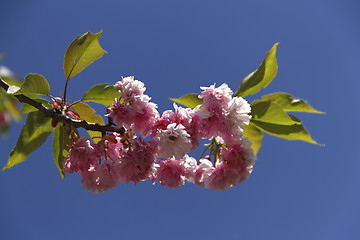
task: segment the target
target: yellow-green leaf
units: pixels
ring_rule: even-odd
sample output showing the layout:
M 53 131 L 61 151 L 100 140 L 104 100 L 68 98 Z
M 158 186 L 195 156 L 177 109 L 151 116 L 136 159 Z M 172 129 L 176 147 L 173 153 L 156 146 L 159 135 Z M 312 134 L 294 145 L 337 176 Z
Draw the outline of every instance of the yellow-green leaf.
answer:
M 276 58 L 276 54 L 278 43 L 276 43 L 267 53 L 263 61 L 259 67 L 253 72 L 246 76 L 242 81 L 240 86 L 234 95 L 235 96 L 239 96 L 244 97 L 248 95 L 254 94 L 258 92 L 263 88 L 264 88 L 273 80 L 276 75 L 278 70 L 278 66 Z
M 119 89 L 113 85 L 109 85 L 111 84 L 103 83 L 105 84 L 99 84 L 92 87 L 91 87 L 89 91 L 84 93 L 82 100 L 83 101 L 89 101 L 105 105 L 106 106 L 111 106 L 114 101 L 115 98 L 120 98 Z
M 71 107 L 73 111 L 77 113 L 80 117 L 80 119 L 92 123 L 104 124 L 104 122 L 103 118 L 99 115 L 95 114 L 96 111 L 87 104 L 82 102 L 78 102 Z M 90 136 L 90 137 L 94 138 L 94 142 L 97 142 L 102 136 L 101 132 L 93 131 L 87 131 Z
M 6 166 L 2 169 L 4 170 L 8 169 L 21 162 L 25 161 L 29 154 L 30 154 L 42 145 L 53 130 L 51 123 L 51 118 L 47 117 L 42 113 L 38 111 L 39 112 L 32 112 L 28 114 L 24 127 L 23 127 L 17 142 L 15 146 L 12 150 Z
M 82 102 L 75 103 L 77 104 L 72 105 L 71 109 L 79 115 L 81 120 L 84 120 L 91 123 L 95 123 L 104 124 L 103 118 L 99 115 L 95 114 L 97 112 L 87 104 Z
M 284 125 L 302 124 L 300 123 L 302 122 L 299 123 L 292 118 L 278 105 L 277 104 L 270 101 L 255 100 L 251 104 L 251 113 L 252 117 L 251 121 L 255 120 L 258 121 L 269 123 Z
M 262 132 L 253 124 L 251 122 L 249 125 L 245 125 L 243 133 L 243 136 L 248 138 L 252 143 L 251 147 L 253 151 L 256 160 L 256 158 L 257 154 L 262 144 L 262 140 L 263 136 Z
M 63 168 L 64 164 L 64 160 L 67 155 L 69 151 L 69 149 L 72 144 L 72 142 L 71 133 L 74 132 L 78 134 L 77 130 L 71 126 L 59 123 L 55 128 L 53 139 L 53 154 L 55 163 L 58 169 L 62 179 L 64 179 L 64 173 Z
M 183 96 L 179 98 L 168 98 L 171 100 L 175 102 L 183 105 L 190 108 L 195 108 L 197 106 L 202 104 L 202 99 L 200 99 L 198 98 L 198 94 L 192 93 Z
M 39 74 L 35 74 L 31 73 L 25 77 L 24 81 L 21 86 L 21 87 L 14 85 L 9 86 L 7 93 L 16 95 L 21 94 L 29 94 L 44 95 L 48 95 L 50 90 L 50 87 L 48 82 L 45 78 L 45 77 Z
M 278 93 L 274 93 L 262 96 L 261 100 L 266 101 L 270 101 L 275 103 L 279 105 L 284 111 L 289 112 L 302 112 L 317 113 L 322 114 L 325 112 L 321 112 L 317 110 L 316 110 L 312 107 L 305 101 L 299 98 L 293 96 L 287 93 L 279 92 Z
M 253 120 L 252 119 L 252 123 L 257 127 L 263 131 L 274 136 L 275 136 L 289 140 L 300 140 L 308 142 L 315 144 L 318 144 L 315 140 L 314 141 L 308 131 L 304 128 L 302 124 L 286 125 L 275 124 Z M 300 120 L 295 117 L 291 115 L 290 115 L 294 120 L 300 122 Z
M 67 80 L 79 73 L 96 60 L 102 57 L 107 51 L 103 50 L 98 41 L 98 38 L 101 36 L 102 32 L 97 33 L 93 35 L 90 31 L 84 34 L 77 37 L 69 46 L 65 54 L 64 59 L 64 73 Z
M 31 105 L 25 103 L 20 111 L 20 113 L 24 114 L 36 111 L 38 111 L 38 109 L 37 109 Z M 48 101 L 44 99 L 34 98 L 33 99 L 33 100 L 41 103 L 46 107 L 48 107 L 48 108 L 52 106 L 52 104 Z
M 65 144 L 64 137 L 64 129 L 63 124 L 58 124 L 55 128 L 53 139 L 53 154 L 55 163 L 58 169 L 62 179 L 64 179 L 64 175 L 65 175 L 63 170 L 64 158 L 63 152 Z

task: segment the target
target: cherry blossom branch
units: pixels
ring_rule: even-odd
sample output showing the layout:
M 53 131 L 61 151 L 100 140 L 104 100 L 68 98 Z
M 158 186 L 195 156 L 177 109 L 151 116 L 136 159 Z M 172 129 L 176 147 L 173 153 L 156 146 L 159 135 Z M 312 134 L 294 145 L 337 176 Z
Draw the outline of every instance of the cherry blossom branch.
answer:
M 56 121 L 64 123 L 72 126 L 76 128 L 83 128 L 87 130 L 95 131 L 100 132 L 116 132 L 122 134 L 126 131 L 123 127 L 113 127 L 110 120 L 108 125 L 103 125 L 96 123 L 90 123 L 84 120 L 77 120 L 71 119 L 64 115 L 60 112 L 58 112 L 54 109 L 50 109 L 46 107 L 41 103 L 34 100 L 22 94 L 17 94 L 19 95 L 14 95 L 20 102 L 28 104 L 34 107 L 45 114 L 46 116 L 50 117 Z M 9 86 L 0 76 L 0 86 L 6 91 L 8 90 Z

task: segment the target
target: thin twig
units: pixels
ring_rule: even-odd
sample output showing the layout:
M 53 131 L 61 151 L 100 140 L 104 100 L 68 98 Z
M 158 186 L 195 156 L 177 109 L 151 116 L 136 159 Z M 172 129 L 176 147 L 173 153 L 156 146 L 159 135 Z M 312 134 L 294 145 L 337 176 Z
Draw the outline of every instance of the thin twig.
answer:
M 21 102 L 26 103 L 34 107 L 45 114 L 46 116 L 50 117 L 55 120 L 55 121 L 64 123 L 72 126 L 76 128 L 83 128 L 87 130 L 95 131 L 100 132 L 116 132 L 122 134 L 126 131 L 123 127 L 115 127 L 108 125 L 103 125 L 96 123 L 88 123 L 87 121 L 83 120 L 77 120 L 71 119 L 64 115 L 55 111 L 54 109 L 50 109 L 46 107 L 41 103 L 34 100 L 22 94 L 17 94 L 19 95 L 13 95 Z M 6 91 L 8 90 L 9 86 L 0 76 L 0 86 Z

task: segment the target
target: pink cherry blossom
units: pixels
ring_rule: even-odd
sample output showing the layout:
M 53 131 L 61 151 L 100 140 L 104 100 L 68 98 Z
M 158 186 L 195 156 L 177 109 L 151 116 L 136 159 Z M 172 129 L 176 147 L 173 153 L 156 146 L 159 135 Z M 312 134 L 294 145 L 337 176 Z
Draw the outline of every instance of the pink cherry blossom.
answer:
M 234 97 L 229 103 L 229 107 L 228 112 L 225 123 L 228 130 L 228 134 L 224 137 L 226 142 L 230 144 L 237 142 L 240 138 L 238 137 L 242 134 L 244 126 L 245 125 L 249 125 L 251 116 L 250 115 L 251 108 L 247 101 L 244 99 L 240 97 Z
M 114 165 L 110 162 L 105 162 L 95 167 L 91 168 L 87 171 L 81 171 L 80 174 L 82 177 L 82 184 L 85 189 L 94 193 L 101 193 L 109 190 L 114 188 L 115 187 L 120 183 L 124 181 L 124 178 L 114 171 Z
M 109 113 L 108 112 L 107 116 L 113 118 L 116 125 L 118 126 L 122 126 L 129 130 L 135 131 L 139 131 L 141 135 L 145 137 L 150 134 L 153 126 L 159 114 L 155 107 L 157 107 L 154 103 L 150 102 L 146 103 L 141 108 L 137 108 L 129 105 L 122 104 L 119 99 L 115 99 L 112 107 L 108 109 Z
M 178 106 L 174 103 L 175 112 L 171 110 L 168 110 L 163 113 L 161 118 L 158 118 L 153 126 L 152 133 L 153 138 L 159 139 L 159 136 L 169 134 L 173 129 L 175 127 L 177 131 L 182 132 L 184 136 L 186 136 L 185 140 L 187 144 L 181 153 L 177 155 L 172 154 L 178 159 L 182 157 L 186 153 L 195 149 L 199 145 L 198 142 L 202 136 L 201 132 L 202 132 L 201 126 L 199 124 L 200 119 L 209 117 L 208 111 L 201 109 L 197 107 L 193 109 L 189 108 L 183 108 Z M 169 144 L 171 145 L 174 141 L 166 141 L 162 144 Z M 171 157 L 171 154 L 163 156 L 164 158 Z M 187 141 L 190 140 L 191 144 L 191 149 L 190 147 L 190 143 Z M 170 126 L 168 125 L 173 124 Z M 162 154 L 159 155 L 162 156 Z
M 157 142 L 153 140 L 151 141 L 145 141 L 140 138 L 130 139 L 131 145 L 131 149 L 124 151 L 120 157 L 119 161 L 116 161 L 114 164 L 115 171 L 120 175 L 124 177 L 126 183 L 133 182 L 136 184 L 143 180 L 148 179 L 152 172 L 154 163 L 157 157 L 157 153 L 158 149 Z
M 202 119 L 199 123 L 203 131 L 202 132 L 204 135 L 201 137 L 210 139 L 213 137 L 217 136 L 226 131 L 225 123 L 226 119 L 228 105 L 231 99 L 231 91 L 226 84 L 222 84 L 221 86 L 217 88 L 213 85 L 209 87 L 202 87 L 203 91 L 198 97 L 203 100 L 202 108 L 208 111 L 208 118 Z
M 175 104 L 174 105 L 175 109 L 177 118 L 176 122 L 182 124 L 185 128 L 186 131 L 190 136 L 191 141 L 192 145 L 191 151 L 200 145 L 199 144 L 198 142 L 200 138 L 201 139 L 205 132 L 208 132 L 208 129 L 202 128 L 204 127 L 200 124 L 202 120 L 207 118 L 211 115 L 210 114 L 207 110 L 201 109 L 200 110 L 200 105 L 193 109 L 189 108 L 185 108 L 179 107 Z
M 181 163 L 183 166 L 185 171 L 185 175 L 184 175 L 187 181 L 192 182 L 194 182 L 195 173 L 198 167 L 196 159 L 187 155 L 186 154 L 182 160 L 181 158 Z
M 71 148 L 69 154 L 65 159 L 64 170 L 67 173 L 78 171 L 82 178 L 82 183 L 84 188 L 95 193 L 107 191 L 119 184 L 132 182 L 136 184 L 143 180 L 159 181 L 161 185 L 173 188 L 182 186 L 186 180 L 195 184 L 219 191 L 223 191 L 244 181 L 252 171 L 254 163 L 253 153 L 248 140 L 241 137 L 244 126 L 250 122 L 250 105 L 242 97 L 233 97 L 231 89 L 225 83 L 218 87 L 213 86 L 200 88 L 204 91 L 198 96 L 202 100 L 202 104 L 194 108 L 185 108 L 174 105 L 174 110 L 165 110 L 160 118 L 156 104 L 150 102 L 150 97 L 144 94 L 146 89 L 143 83 L 131 77 L 126 77 L 114 85 L 119 88 L 119 98 L 115 99 L 106 116 L 112 118 L 114 123 L 118 126 L 123 126 L 127 131 L 123 134 L 114 133 L 105 135 L 97 145 L 84 137 L 79 139 Z M 198 147 L 200 139 L 215 139 L 212 143 L 216 148 L 208 148 L 213 153 L 198 161 L 186 154 Z M 150 135 L 153 140 L 143 140 Z M 137 137 L 135 132 L 141 133 L 142 137 Z M 211 161 L 216 155 L 215 160 Z
M 156 166 L 156 170 L 154 174 L 154 179 L 160 182 L 160 185 L 164 186 L 168 186 L 170 188 L 176 188 L 181 186 L 184 185 L 185 173 L 185 169 L 183 165 L 182 165 L 180 161 L 173 159 L 167 159 L 169 160 L 164 160 L 158 161 L 158 165 Z
M 203 186 L 204 184 L 204 178 L 207 177 L 208 177 L 209 172 L 213 171 L 214 168 L 212 163 L 210 160 L 206 159 L 200 159 L 200 166 L 199 164 L 194 174 L 194 183 L 197 185 Z
M 165 130 L 159 129 L 156 136 L 159 141 L 159 151 L 158 156 L 164 158 L 174 157 L 178 159 L 182 158 L 182 157 L 192 149 L 192 145 L 191 141 L 190 136 L 186 131 L 184 126 L 180 124 L 178 125 L 175 123 L 170 123 Z
M 108 158 L 115 162 L 115 161 L 119 161 L 125 150 L 126 151 L 127 151 L 124 145 L 124 144 L 126 141 L 120 134 L 116 133 L 113 133 L 106 136 L 105 139 L 103 138 L 104 139 L 97 144 L 103 144 L 106 146 L 106 150 L 107 158 Z
M 139 131 L 141 135 L 145 137 L 150 134 L 153 126 L 156 120 L 159 116 L 157 109 L 156 111 L 157 105 L 154 103 L 150 102 L 150 97 L 144 94 L 145 88 L 143 83 L 137 80 L 134 80 L 134 77 L 127 77 L 123 79 L 114 85 L 120 88 L 119 89 L 120 98 L 114 100 L 112 107 L 108 108 L 108 114 L 105 116 L 113 118 L 116 125 L 118 126 L 122 126 L 129 130 L 135 131 Z
M 203 102 L 202 107 L 205 109 L 214 108 L 218 108 L 219 106 L 226 107 L 230 101 L 233 93 L 231 89 L 229 88 L 227 84 L 223 83 L 220 87 L 216 88 L 215 89 L 215 85 L 211 85 L 210 87 L 200 87 L 203 91 L 199 96 L 200 99 L 203 99 Z M 218 104 L 214 105 L 214 103 L 215 102 Z
M 219 136 L 224 139 L 227 144 L 237 144 L 243 131 L 244 124 L 249 124 L 250 118 L 250 106 L 242 97 L 236 97 L 232 98 L 232 92 L 225 83 L 216 89 L 214 85 L 207 88 L 202 88 L 204 91 L 198 96 L 203 100 L 202 109 L 209 111 L 209 117 L 203 118 L 197 123 L 201 130 L 202 137 L 210 139 L 214 137 Z
M 139 100 L 144 101 L 144 99 L 141 99 L 144 94 L 144 92 L 146 89 L 144 85 L 141 81 L 135 80 L 133 76 L 129 76 L 131 77 L 126 77 L 124 78 L 120 81 L 115 84 L 115 86 L 119 88 L 120 96 L 124 101 L 126 103 L 132 104 L 133 103 Z
M 223 147 L 221 150 L 221 155 L 219 160 L 216 165 L 215 169 L 206 173 L 203 177 L 205 185 L 208 188 L 220 191 L 223 191 L 230 187 L 231 187 L 240 183 L 246 179 L 252 171 L 254 163 L 254 160 L 251 148 L 249 148 L 249 144 L 246 139 L 242 139 L 241 144 L 234 145 L 229 147 Z
M 97 166 L 102 156 L 102 152 L 97 145 L 90 140 L 85 137 L 81 137 L 77 142 L 72 145 L 69 151 L 69 155 L 65 158 L 64 169 L 64 173 L 72 173 L 78 171 L 86 171 L 90 168 Z

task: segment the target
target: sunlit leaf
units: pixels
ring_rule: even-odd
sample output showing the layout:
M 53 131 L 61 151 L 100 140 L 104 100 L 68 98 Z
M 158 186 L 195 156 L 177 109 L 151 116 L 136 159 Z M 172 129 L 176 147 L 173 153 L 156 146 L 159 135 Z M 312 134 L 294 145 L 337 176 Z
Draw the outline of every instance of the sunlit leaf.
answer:
M 284 111 L 289 112 L 301 112 L 318 113 L 322 114 L 325 112 L 322 112 L 318 111 L 313 108 L 305 101 L 299 98 L 297 98 L 287 93 L 279 92 L 278 93 L 274 93 L 262 96 L 261 100 L 274 102 L 275 103 L 279 105 Z
M 64 172 L 63 170 L 64 160 L 67 155 L 69 151 L 69 149 L 72 144 L 71 132 L 76 132 L 74 133 L 78 134 L 76 129 L 68 125 L 58 124 L 55 128 L 53 139 L 53 154 L 55 163 L 58 169 L 62 179 L 64 179 Z
M 277 73 L 278 69 L 277 61 L 276 56 L 277 47 L 279 43 L 276 43 L 267 53 L 263 61 L 259 67 L 255 71 L 251 73 L 243 79 L 240 86 L 234 95 L 235 96 L 239 96 L 244 97 L 248 95 L 254 94 L 258 92 L 263 88 L 264 88 L 273 80 Z
M 64 140 L 64 129 L 62 124 L 58 124 L 55 128 L 53 139 L 53 154 L 55 163 L 58 169 L 62 179 L 64 178 L 64 174 L 63 167 L 64 159 L 63 150 L 65 145 Z
M 99 115 L 95 114 L 96 111 L 87 104 L 82 102 L 78 102 L 71 107 L 73 111 L 77 113 L 80 117 L 81 120 L 86 120 L 87 122 L 94 123 L 104 124 L 103 118 Z
M 38 111 L 38 109 L 37 109 L 31 105 L 25 103 L 20 111 L 20 113 L 24 114 L 36 111 Z M 32 99 L 34 100 L 41 103 L 46 107 L 48 107 L 48 108 L 52 106 L 52 104 L 48 101 L 44 99 L 34 98 L 36 99 Z
M 255 120 L 252 120 L 252 123 L 257 127 L 263 131 L 274 136 L 275 136 L 289 140 L 300 140 L 308 142 L 315 144 L 319 144 L 314 140 L 313 140 L 308 131 L 304 128 L 302 124 L 286 125 L 275 124 L 263 122 Z M 294 120 L 300 122 L 300 120 L 295 117 L 291 115 L 290 115 Z
M 67 80 L 79 73 L 96 60 L 102 57 L 107 51 L 103 50 L 98 41 L 98 38 L 101 36 L 102 32 L 97 33 L 93 35 L 90 31 L 84 34 L 77 37 L 69 46 L 65 54 L 64 59 L 64 73 Z
M 27 115 L 25 124 L 21 132 L 17 142 L 15 146 L 12 150 L 7 164 L 3 169 L 4 170 L 8 169 L 21 162 L 25 161 L 29 154 L 33 152 L 43 144 L 49 135 L 53 130 L 51 126 L 51 119 L 47 117 L 41 112 L 32 112 Z
M 255 100 L 251 104 L 251 113 L 252 117 L 251 121 L 255 120 L 263 122 L 276 124 L 285 125 L 301 124 L 301 122 L 299 123 L 295 121 L 278 105 L 277 104 L 270 101 Z
M 3 76 L 0 76 L 2 80 L 6 82 L 7 84 L 11 86 L 11 85 L 15 85 L 16 86 L 21 87 L 22 83 L 23 85 L 23 80 L 21 81 L 17 79 L 13 76 L 12 75 L 8 76 L 1 75 Z
M 253 124 L 251 122 L 249 125 L 245 125 L 243 133 L 243 136 L 248 138 L 252 143 L 251 147 L 253 150 L 255 158 L 256 158 L 258 152 L 262 144 L 262 140 L 263 136 L 262 132 Z
M 103 118 L 99 115 L 95 114 L 96 111 L 87 104 L 82 102 L 78 102 L 71 107 L 73 111 L 77 113 L 80 117 L 81 120 L 84 120 L 91 123 L 98 123 L 103 125 L 105 123 L 104 122 Z M 94 142 L 96 142 L 102 137 L 101 132 L 93 131 L 87 131 L 90 136 L 90 137 L 94 138 Z
M 105 105 L 106 106 L 111 106 L 114 101 L 115 98 L 119 98 L 120 97 L 119 92 L 119 88 L 115 87 L 114 85 L 110 85 L 110 84 L 105 83 L 103 84 L 96 85 L 92 87 L 91 87 L 89 91 L 84 93 L 82 100 L 83 101 L 89 101 Z
M 202 104 L 202 100 L 198 98 L 198 94 L 192 93 L 183 96 L 179 98 L 168 98 L 171 100 L 175 102 L 183 105 L 190 108 L 195 108 L 197 106 Z
M 50 88 L 49 84 L 45 77 L 39 74 L 33 74 L 31 73 L 26 76 L 23 83 L 22 83 L 21 87 L 14 85 L 12 85 L 8 88 L 7 93 L 16 95 L 19 94 L 28 94 L 45 95 L 49 94 Z

